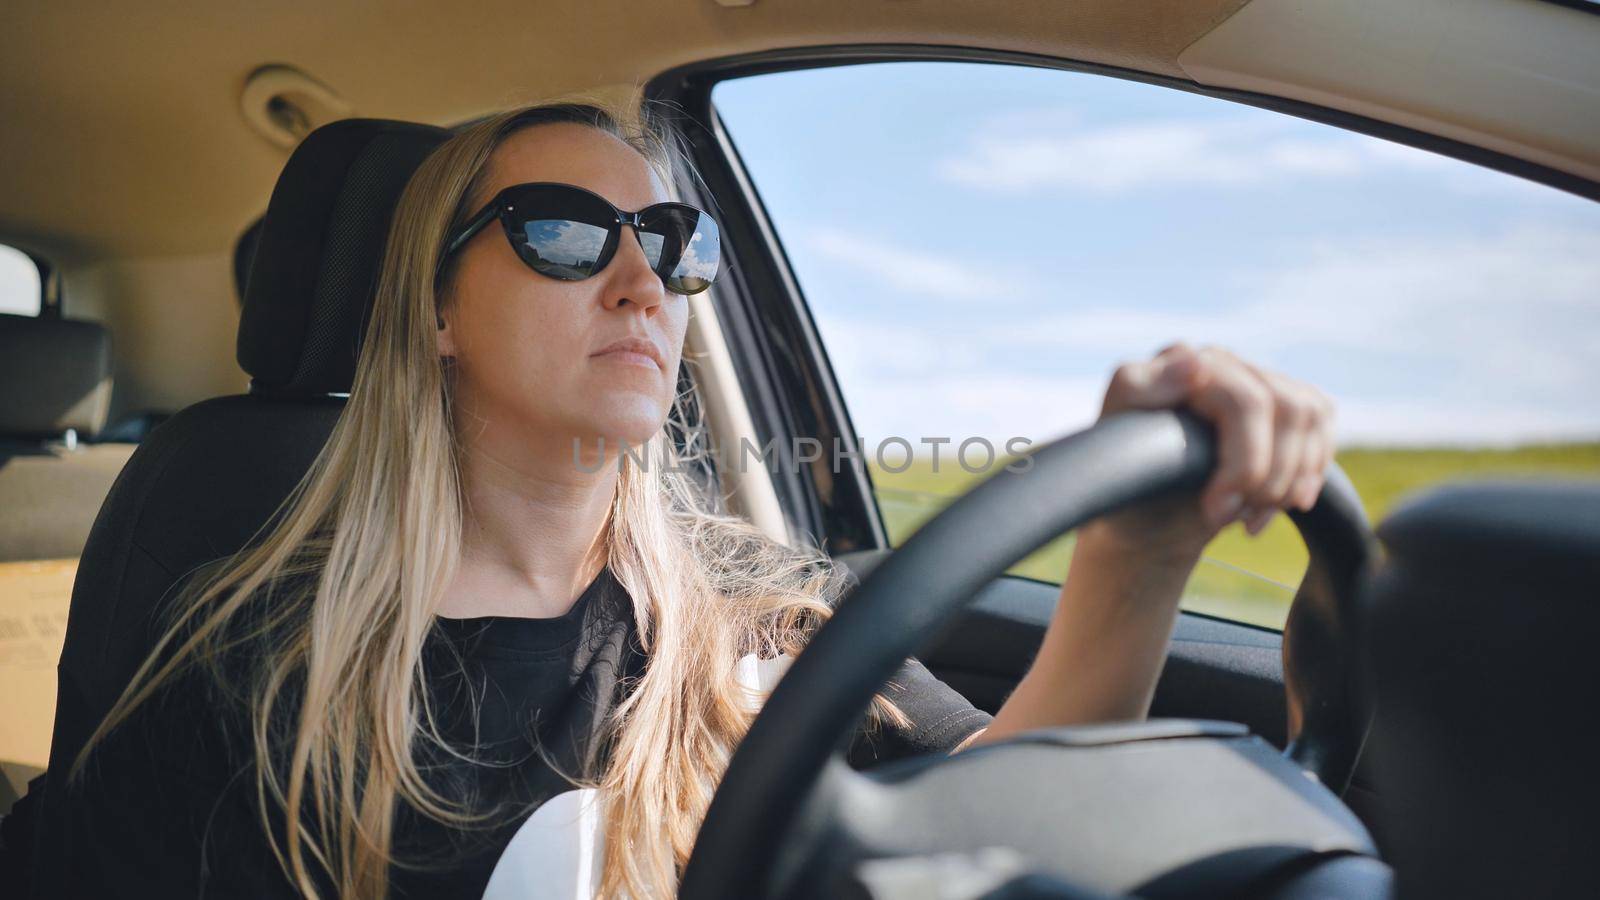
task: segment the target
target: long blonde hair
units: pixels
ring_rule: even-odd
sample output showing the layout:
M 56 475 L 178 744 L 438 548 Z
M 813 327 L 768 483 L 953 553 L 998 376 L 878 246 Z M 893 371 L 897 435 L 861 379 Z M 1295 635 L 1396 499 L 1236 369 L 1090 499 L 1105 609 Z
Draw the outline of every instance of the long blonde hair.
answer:
M 251 720 L 261 824 L 285 875 L 307 896 L 320 896 L 316 880 L 326 877 L 342 897 L 383 897 L 395 858 L 393 825 L 400 802 L 451 826 L 474 827 L 486 818 L 427 785 L 413 757 L 419 740 L 443 747 L 424 686 L 423 649 L 439 601 L 458 564 L 464 514 L 458 448 L 452 424 L 451 367 L 438 356 L 435 321 L 442 295 L 436 275 L 445 238 L 469 215 L 492 151 L 512 132 L 546 122 L 582 122 L 626 141 L 671 185 L 688 160 L 675 129 L 645 106 L 636 122 L 594 103 L 553 102 L 507 111 L 467 126 L 435 150 L 410 178 L 395 212 L 352 392 L 324 447 L 263 535 L 186 586 L 166 633 L 74 762 L 76 776 L 96 743 L 164 683 L 192 664 L 204 664 L 219 681 L 223 652 L 249 645 L 253 672 L 242 686 Z M 817 547 L 778 544 L 742 518 L 717 512 L 676 448 L 670 429 L 698 429 L 681 395 L 665 427 L 649 441 L 642 458 L 669 463 L 648 466 L 623 453 L 606 535 L 608 565 L 630 598 L 639 642 L 650 658 L 645 673 L 611 712 L 604 729 L 610 759 L 603 773 L 562 773 L 573 785 L 599 787 L 606 821 L 601 896 L 671 896 L 729 755 L 753 721 L 748 693 L 735 676 L 742 655 L 798 654 L 850 582 Z M 868 728 L 904 715 L 880 693 L 868 713 Z M 268 813 L 281 814 L 289 825 L 280 841 Z

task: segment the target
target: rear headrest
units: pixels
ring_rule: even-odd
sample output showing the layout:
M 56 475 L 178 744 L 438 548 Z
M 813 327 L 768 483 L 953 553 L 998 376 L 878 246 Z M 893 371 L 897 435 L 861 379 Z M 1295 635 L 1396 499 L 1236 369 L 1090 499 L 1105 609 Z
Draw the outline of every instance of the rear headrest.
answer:
M 350 391 L 392 214 L 405 184 L 420 162 L 452 133 L 445 129 L 390 120 L 352 119 L 331 122 L 308 135 L 292 154 L 278 180 L 265 215 L 251 265 L 237 344 L 237 358 L 242 368 L 252 376 L 251 392 L 283 396 L 317 396 Z
M 0 437 L 47 438 L 61 437 L 67 429 L 74 429 L 81 438 L 92 438 L 105 424 L 112 387 L 110 335 L 98 322 L 0 314 Z

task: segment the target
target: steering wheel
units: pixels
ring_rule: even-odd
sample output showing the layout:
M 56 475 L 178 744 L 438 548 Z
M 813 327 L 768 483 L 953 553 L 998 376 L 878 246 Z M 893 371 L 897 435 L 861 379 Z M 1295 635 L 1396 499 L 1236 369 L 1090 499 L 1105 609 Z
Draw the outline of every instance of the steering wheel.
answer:
M 870 572 L 798 655 L 739 744 L 713 798 L 681 881 L 679 896 L 691 900 L 805 896 L 805 882 L 833 892 L 848 865 L 950 848 L 966 851 L 964 872 L 1000 859 L 992 852 L 1024 842 L 1034 846 L 1019 870 L 1015 853 L 1009 871 L 1033 870 L 1064 851 L 1049 843 L 1107 786 L 1151 784 L 1142 795 L 1109 797 L 1092 834 L 1100 855 L 1062 863 L 1058 873 L 1088 871 L 1100 890 L 1126 888 L 1138 880 L 1223 848 L 1299 848 L 1306 853 L 1376 856 L 1369 835 L 1336 797 L 1347 785 L 1371 717 L 1359 695 L 1351 641 L 1358 581 L 1376 546 L 1355 491 L 1335 463 L 1312 510 L 1288 512 L 1310 550 L 1310 566 L 1291 607 L 1283 641 L 1291 741 L 1283 755 L 1236 724 L 1178 720 L 1034 730 L 948 756 L 930 754 L 855 773 L 843 755 L 872 696 L 909 656 L 933 640 L 990 580 L 1053 538 L 1098 516 L 1171 492 L 1198 491 L 1216 465 L 1212 426 L 1185 410 L 1120 412 L 1083 431 L 1040 445 L 1024 470 L 1001 469 L 932 518 Z M 1133 851 L 1106 841 L 1125 817 L 1129 843 L 1153 846 L 1148 860 L 1104 859 Z M 1223 823 L 1188 819 L 1242 803 L 1251 807 Z M 1008 893 L 1003 896 L 1099 896 L 1067 889 L 1065 881 L 1056 893 Z M 1059 816 L 1038 811 L 1061 804 Z

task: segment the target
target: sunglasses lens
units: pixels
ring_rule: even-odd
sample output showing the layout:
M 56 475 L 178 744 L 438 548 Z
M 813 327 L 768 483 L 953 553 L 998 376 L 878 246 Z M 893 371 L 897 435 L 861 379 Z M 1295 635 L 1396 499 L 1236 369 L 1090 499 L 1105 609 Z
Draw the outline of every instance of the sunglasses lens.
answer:
M 657 208 L 644 218 L 644 227 L 638 235 L 647 258 L 668 289 L 678 294 L 693 294 L 705 290 L 717 276 L 720 260 L 720 235 L 715 219 L 689 206 L 676 205 Z
M 606 229 L 585 223 L 562 219 L 535 219 L 523 223 L 523 238 L 519 251 L 526 262 L 541 274 L 564 280 L 580 280 L 593 274 L 596 262 L 607 239 Z
M 553 186 L 540 188 L 517 197 L 512 216 L 512 229 L 518 254 L 531 268 L 541 274 L 563 280 L 581 280 L 594 274 L 610 233 L 605 223 L 611 219 L 610 211 L 594 198 L 577 191 Z
M 617 226 L 613 208 L 600 197 L 564 185 L 546 184 L 529 187 L 514 198 L 506 221 L 519 257 L 531 268 L 543 275 L 563 280 L 580 280 L 595 274 L 612 256 L 608 242 L 615 240 Z M 720 233 L 714 218 L 684 204 L 669 203 L 652 207 L 643 215 L 637 234 L 647 259 L 668 290 L 682 295 L 705 291 L 717 274 L 720 260 Z

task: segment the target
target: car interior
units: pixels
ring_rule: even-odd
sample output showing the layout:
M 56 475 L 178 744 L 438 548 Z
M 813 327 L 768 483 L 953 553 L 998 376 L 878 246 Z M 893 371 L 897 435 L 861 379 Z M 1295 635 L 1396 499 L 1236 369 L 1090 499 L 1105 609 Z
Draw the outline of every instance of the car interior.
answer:
M 1326 0 L 1030 0 L 1026 2 L 693 0 L 527 4 L 489 3 L 414 3 L 399 11 L 296 2 L 246 10 L 190 2 L 111 10 L 90 3 L 27 4 L 9 11 L 0 54 L 0 242 L 37 269 L 37 308 L 0 314 L 0 763 L 0 894 L 50 897 L 50 850 L 31 840 L 62 808 L 61 774 L 149 652 L 167 591 L 198 567 L 243 547 L 268 524 L 325 442 L 348 397 L 390 217 L 411 171 L 456 128 L 510 104 L 571 92 L 672 108 L 701 179 L 673 187 L 722 222 L 726 276 L 692 302 L 681 380 L 720 449 L 777 442 L 777 462 L 701 471 L 719 501 L 782 541 L 819 541 L 861 581 L 771 696 L 720 785 L 681 886 L 682 897 L 1569 897 L 1595 894 L 1600 785 L 1588 765 L 1600 614 L 1600 480 L 1444 482 L 1377 518 L 1337 464 L 1314 510 L 1290 516 L 1309 562 L 1276 629 L 1186 610 L 1179 617 L 1148 721 L 1040 730 L 957 754 L 878 765 L 843 756 L 841 740 L 897 665 L 912 654 L 981 709 L 994 713 L 1029 668 L 1060 589 L 1009 567 L 1095 516 L 1202 483 L 1215 464 L 1214 436 L 1186 413 L 1133 414 L 1041 443 L 1031 472 L 987 477 L 903 540 L 892 540 L 866 463 L 794 462 L 796 441 L 852 434 L 852 415 L 782 239 L 712 97 L 716 85 L 765 74 L 905 61 L 959 61 L 1077 72 L 1299 117 L 1600 202 L 1600 5 L 1580 0 Z

